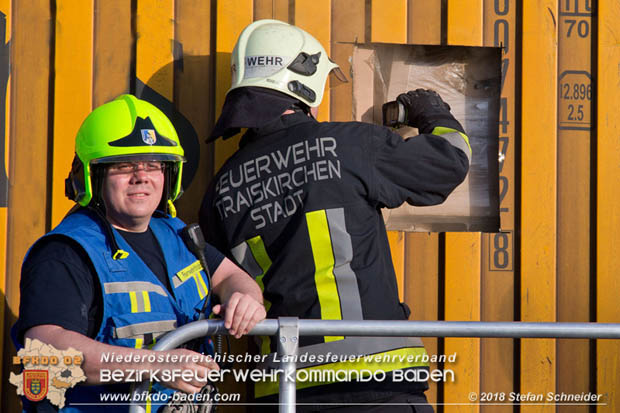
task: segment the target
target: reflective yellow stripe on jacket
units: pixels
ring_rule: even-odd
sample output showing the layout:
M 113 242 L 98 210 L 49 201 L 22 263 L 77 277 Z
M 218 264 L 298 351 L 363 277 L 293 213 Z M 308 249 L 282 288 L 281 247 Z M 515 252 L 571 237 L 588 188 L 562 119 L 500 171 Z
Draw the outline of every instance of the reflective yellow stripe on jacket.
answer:
M 335 261 L 332 250 L 332 245 L 326 211 L 320 210 L 306 213 L 306 218 L 315 267 L 315 282 L 317 295 L 320 303 L 321 319 L 326 320 L 342 320 L 341 306 L 336 280 L 333 270 Z M 325 342 L 330 341 L 341 340 L 345 336 L 325 336 Z
M 265 288 L 263 280 L 264 276 L 271 266 L 272 262 L 268 255 L 263 241 L 260 236 L 256 236 L 238 245 L 231 250 L 233 256 L 240 266 L 246 270 L 255 280 L 263 292 Z M 267 336 L 260 336 L 261 342 L 260 346 L 262 355 L 270 352 L 271 339 Z M 272 303 L 264 299 L 265 310 L 268 312 Z

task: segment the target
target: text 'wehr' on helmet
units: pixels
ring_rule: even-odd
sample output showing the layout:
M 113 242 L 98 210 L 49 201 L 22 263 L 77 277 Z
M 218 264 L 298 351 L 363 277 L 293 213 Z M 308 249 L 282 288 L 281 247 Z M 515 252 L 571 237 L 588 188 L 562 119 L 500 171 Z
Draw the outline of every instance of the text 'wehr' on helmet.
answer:
M 232 54 L 231 61 L 232 83 L 229 91 L 241 87 L 253 86 L 271 89 L 284 93 L 298 99 L 310 107 L 318 107 L 323 98 L 325 85 L 331 71 L 339 80 L 346 82 L 346 78 L 337 64 L 330 59 L 322 45 L 311 35 L 302 29 L 281 21 L 266 19 L 256 21 L 245 28 L 240 35 Z
M 181 182 L 184 153 L 177 134 L 170 120 L 155 106 L 132 95 L 126 94 L 93 110 L 83 122 L 77 134 L 75 144 L 75 155 L 70 173 L 65 182 L 65 195 L 82 206 L 96 206 L 101 200 L 101 187 L 103 180 L 103 166 L 111 163 L 141 161 L 164 161 L 165 184 L 161 202 L 159 208 L 165 212 L 169 209 L 174 213 L 172 202 L 179 198 L 182 193 Z

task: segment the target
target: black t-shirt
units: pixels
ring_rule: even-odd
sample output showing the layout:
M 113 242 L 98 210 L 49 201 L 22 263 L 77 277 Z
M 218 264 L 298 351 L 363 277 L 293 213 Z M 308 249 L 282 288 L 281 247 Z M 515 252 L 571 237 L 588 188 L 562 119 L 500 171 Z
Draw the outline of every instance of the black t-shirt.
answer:
M 21 295 L 19 317 L 16 327 L 17 338 L 23 343 L 23 335 L 29 328 L 44 324 L 52 324 L 93 338 L 97 335 L 102 321 L 103 307 L 101 288 L 95 269 L 84 249 L 76 241 L 64 236 L 52 236 L 36 245 L 23 264 L 20 285 Z M 150 229 L 143 233 L 119 232 L 168 290 L 172 292 L 167 274 L 165 260 L 160 246 L 152 232 Z M 213 274 L 223 259 L 223 255 L 213 247 L 207 244 L 206 256 L 210 273 Z

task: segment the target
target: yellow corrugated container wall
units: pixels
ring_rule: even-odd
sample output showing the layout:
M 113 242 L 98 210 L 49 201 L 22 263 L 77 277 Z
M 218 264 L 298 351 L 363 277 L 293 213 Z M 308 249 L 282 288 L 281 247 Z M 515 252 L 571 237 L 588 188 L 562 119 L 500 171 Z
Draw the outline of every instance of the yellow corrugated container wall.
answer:
M 500 181 L 502 233 L 389 233 L 401 296 L 413 310 L 412 318 L 424 320 L 619 322 L 620 264 L 616 255 L 620 245 L 620 209 L 616 186 L 620 179 L 620 115 L 618 111 L 620 44 L 620 2 L 609 0 L 444 0 L 213 0 L 209 1 L 157 0 L 20 1 L 0 0 L 0 36 L 4 35 L 0 57 L 1 126 L 0 233 L 0 284 L 5 300 L 0 326 L 3 333 L 2 411 L 17 411 L 15 388 L 7 382 L 14 351 L 8 333 L 18 314 L 20 265 L 29 245 L 59 222 L 71 204 L 64 196 L 64 182 L 73 154 L 73 140 L 80 123 L 89 111 L 119 94 L 130 91 L 167 104 L 185 120 L 183 132 L 196 137 L 194 144 L 201 160 L 194 179 L 178 206 L 182 219 L 195 222 L 202 193 L 215 169 L 235 150 L 237 139 L 210 145 L 203 143 L 220 111 L 230 79 L 229 60 L 236 38 L 244 26 L 257 19 L 274 18 L 293 23 L 313 33 L 347 73 L 353 41 L 503 47 L 500 127 Z M 424 338 L 429 354 L 458 353 L 457 362 L 442 366 L 454 370 L 456 381 L 430 384 L 429 400 L 442 406 L 444 412 L 512 412 L 514 406 L 469 404 L 469 392 L 508 395 L 512 392 L 543 394 L 595 392 L 608 395 L 596 411 L 620 411 L 616 390 L 620 388 L 620 342 L 611 340 L 540 340 Z M 331 90 L 320 107 L 320 120 L 351 120 L 351 83 Z M 534 404 L 521 406 L 520 412 L 557 411 L 590 412 L 590 406 L 569 407 Z

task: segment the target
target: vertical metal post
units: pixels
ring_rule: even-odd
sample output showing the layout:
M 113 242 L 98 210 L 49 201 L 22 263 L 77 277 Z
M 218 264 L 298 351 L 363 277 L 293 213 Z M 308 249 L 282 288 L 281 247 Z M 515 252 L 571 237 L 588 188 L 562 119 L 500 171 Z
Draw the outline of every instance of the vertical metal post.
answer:
M 281 361 L 280 364 L 282 371 L 279 378 L 279 413 L 295 413 L 296 397 L 296 359 L 298 354 L 299 340 L 299 331 L 298 318 L 294 317 L 279 317 L 278 344 L 277 352 Z

